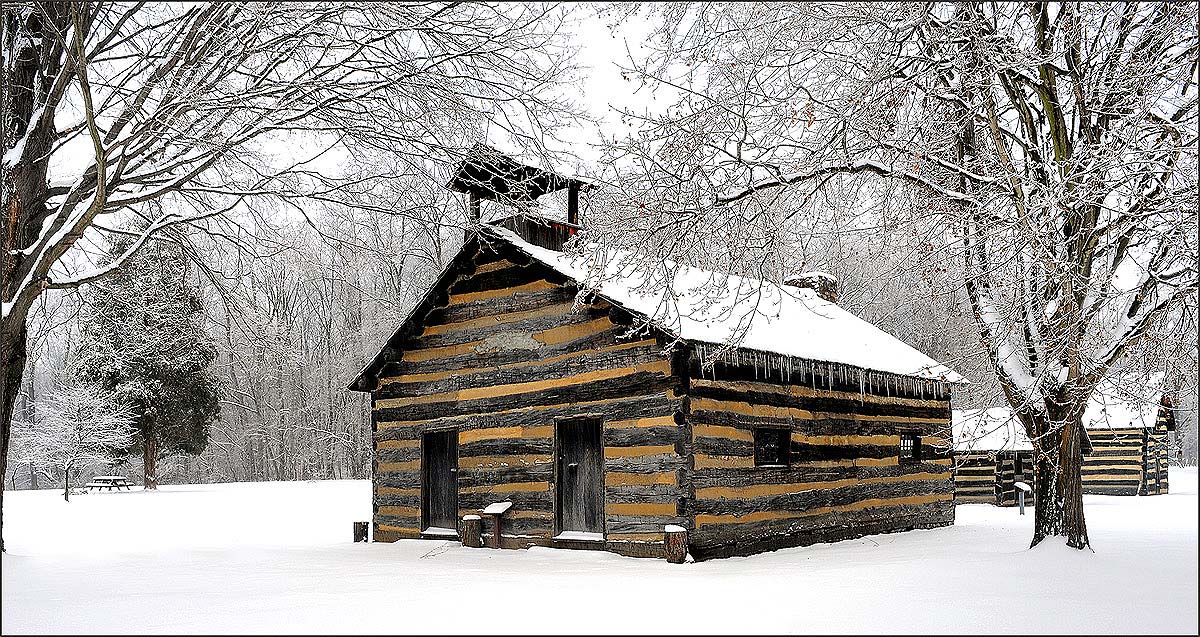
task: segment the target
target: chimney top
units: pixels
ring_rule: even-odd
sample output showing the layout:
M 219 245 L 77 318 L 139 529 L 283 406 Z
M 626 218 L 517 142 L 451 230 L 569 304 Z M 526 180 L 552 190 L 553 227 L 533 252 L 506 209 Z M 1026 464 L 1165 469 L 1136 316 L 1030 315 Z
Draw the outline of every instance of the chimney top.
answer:
M 785 285 L 801 288 L 813 289 L 819 297 L 836 305 L 839 296 L 837 278 L 827 273 L 818 271 L 796 275 L 784 280 Z

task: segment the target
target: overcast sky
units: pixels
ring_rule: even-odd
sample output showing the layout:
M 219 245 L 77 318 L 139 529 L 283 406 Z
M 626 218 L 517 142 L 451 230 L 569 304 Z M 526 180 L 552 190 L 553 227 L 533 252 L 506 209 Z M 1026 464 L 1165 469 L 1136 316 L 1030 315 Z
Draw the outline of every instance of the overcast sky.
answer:
M 588 7 L 580 7 L 574 15 L 578 22 L 575 31 L 576 44 L 579 48 L 576 60 L 585 79 L 580 86 L 580 100 L 594 116 L 601 119 L 600 125 L 581 127 L 573 138 L 575 142 L 573 149 L 583 162 L 595 164 L 599 159 L 599 153 L 591 146 L 599 141 L 602 132 L 610 137 L 622 135 L 630 129 L 621 124 L 620 117 L 611 107 L 629 108 L 639 111 L 654 108 L 655 101 L 648 88 L 639 89 L 639 82 L 622 78 L 620 65 L 628 66 L 628 54 L 643 55 L 646 51 L 644 43 L 651 24 L 637 16 L 621 23 L 611 30 L 608 25 L 614 18 L 597 16 L 595 10 Z

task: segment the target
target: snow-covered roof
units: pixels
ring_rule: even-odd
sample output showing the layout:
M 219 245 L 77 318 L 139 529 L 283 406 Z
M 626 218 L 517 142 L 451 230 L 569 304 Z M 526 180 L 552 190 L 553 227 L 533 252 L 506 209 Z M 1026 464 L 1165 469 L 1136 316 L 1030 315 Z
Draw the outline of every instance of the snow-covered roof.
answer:
M 590 267 L 584 259 L 531 244 L 504 227 L 488 226 L 486 231 L 554 270 L 595 290 L 600 296 L 624 308 L 647 317 L 651 323 L 684 340 L 719 345 L 735 342 L 739 348 L 810 360 L 850 365 L 871 370 L 954 383 L 967 381 L 964 377 L 846 310 L 817 296 L 816 291 L 736 276 L 728 276 L 692 267 L 668 264 L 668 270 L 674 270 L 672 285 L 643 285 L 644 275 L 635 271 L 627 253 L 610 252 L 603 267 Z
M 986 451 L 1031 450 L 1032 446 L 1022 426 L 1009 407 L 992 407 L 984 409 L 953 410 L 952 421 L 955 450 L 964 452 L 971 451 Z M 1162 392 L 1152 387 L 1146 388 L 1145 396 L 1139 398 L 1131 397 L 1111 382 L 1106 381 L 1101 383 L 1093 393 L 1084 414 L 1084 427 L 1089 430 L 1154 428 L 1162 401 Z

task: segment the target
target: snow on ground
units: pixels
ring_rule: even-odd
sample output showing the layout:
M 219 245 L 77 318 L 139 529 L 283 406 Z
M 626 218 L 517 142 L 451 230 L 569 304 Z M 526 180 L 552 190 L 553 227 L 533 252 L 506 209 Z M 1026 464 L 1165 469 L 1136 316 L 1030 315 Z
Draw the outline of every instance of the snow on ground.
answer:
M 1170 495 L 1154 497 L 1086 496 L 1086 507 L 1095 553 L 1080 553 L 1057 544 L 1026 551 L 1033 516 L 985 505 L 959 505 L 956 526 L 778 551 L 756 556 L 683 565 L 583 551 L 467 549 L 446 541 L 404 541 L 393 544 L 351 544 L 351 521 L 369 519 L 369 483 L 362 481 L 166 486 L 156 493 L 138 491 L 77 496 L 68 505 L 53 491 L 7 492 L 4 499 L 8 554 L 3 556 L 1 630 L 6 634 L 38 632 L 77 633 L 181 632 L 262 633 L 428 632 L 477 633 L 745 633 L 749 632 L 1026 633 L 1034 632 L 1135 633 L 1197 633 L 1197 472 L 1172 468 Z

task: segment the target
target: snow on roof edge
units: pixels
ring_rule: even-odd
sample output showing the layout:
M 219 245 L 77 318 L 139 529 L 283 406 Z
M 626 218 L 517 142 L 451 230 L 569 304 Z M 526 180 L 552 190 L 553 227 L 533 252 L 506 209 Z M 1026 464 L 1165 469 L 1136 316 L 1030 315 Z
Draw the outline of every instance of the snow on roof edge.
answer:
M 922 359 L 927 363 L 916 369 L 904 370 L 884 367 L 867 361 L 833 357 L 808 355 L 778 348 L 769 349 L 748 344 L 744 338 L 735 349 L 792 357 L 799 359 L 846 365 L 862 369 L 954 384 L 969 384 L 970 381 L 947 366 L 925 355 L 918 350 L 837 305 L 818 298 L 812 290 L 804 289 L 785 290 L 773 284 L 753 279 L 761 285 L 773 287 L 788 296 L 800 295 L 806 299 L 805 305 L 820 305 L 822 310 L 832 315 L 819 315 L 823 318 L 833 318 L 849 323 L 852 327 L 871 332 L 870 337 L 879 340 L 885 340 L 913 359 Z M 587 278 L 586 272 L 565 254 L 526 242 L 517 234 L 503 227 L 486 226 L 488 233 L 508 243 L 528 256 L 579 283 Z M 615 298 L 623 295 L 613 293 L 612 285 L 602 286 L 594 292 L 617 305 L 641 314 L 657 327 L 681 339 L 721 346 L 730 345 L 725 340 L 705 338 L 703 334 L 680 333 L 684 330 L 665 325 L 637 307 L 631 298 Z M 688 270 L 710 274 L 715 273 L 685 266 Z

